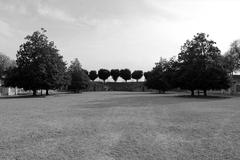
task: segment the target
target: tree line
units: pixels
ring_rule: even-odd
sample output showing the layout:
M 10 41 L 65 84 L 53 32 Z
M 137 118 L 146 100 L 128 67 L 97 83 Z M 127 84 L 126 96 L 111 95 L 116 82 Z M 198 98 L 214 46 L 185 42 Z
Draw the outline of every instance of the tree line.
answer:
M 159 62 L 155 64 L 155 67 L 150 71 L 146 73 L 146 86 L 150 88 L 159 90 L 159 92 L 164 92 L 171 89 L 175 88 L 179 88 L 191 91 L 191 95 L 194 96 L 194 91 L 201 90 L 206 97 L 208 90 L 228 89 L 232 82 L 232 78 L 233 72 L 239 71 L 240 67 L 240 41 L 235 41 L 233 42 L 229 51 L 223 55 L 221 55 L 221 52 L 214 41 L 209 39 L 209 35 L 203 33 L 199 33 L 194 36 L 192 40 L 187 40 L 181 48 L 180 52 L 176 58 L 176 56 L 168 59 L 161 58 Z
M 16 64 L 9 67 L 3 73 L 0 78 L 4 80 L 4 86 L 9 87 L 15 87 L 22 88 L 25 90 L 33 90 L 33 95 L 37 95 L 37 90 L 46 90 L 46 94 L 47 96 L 50 89 L 56 89 L 63 88 L 67 86 L 71 89 L 73 89 L 78 93 L 80 89 L 87 88 L 89 79 L 81 67 L 80 63 L 77 59 L 73 60 L 68 68 L 66 62 L 64 62 L 63 57 L 58 53 L 59 51 L 56 47 L 53 41 L 49 41 L 46 35 L 46 30 L 42 28 L 41 31 L 36 31 L 31 35 L 25 37 L 26 42 L 21 45 L 20 46 L 16 56 Z
M 126 81 L 133 79 L 137 81 L 144 76 L 146 80 L 145 84 L 148 88 L 160 90 L 158 92 L 164 92 L 175 88 L 179 88 L 191 91 L 191 95 L 194 95 L 194 91 L 201 89 L 206 96 L 209 89 L 227 89 L 231 84 L 231 77 L 235 71 L 240 70 L 240 41 L 234 41 L 231 46 L 229 51 L 223 55 L 216 45 L 214 41 L 209 39 L 209 35 L 203 33 L 199 33 L 194 36 L 192 40 L 187 40 L 182 46 L 178 55 L 169 59 L 161 58 L 159 62 L 155 64 L 152 70 L 144 73 L 142 70 L 136 70 L 132 72 L 128 69 L 115 69 L 109 70 L 105 69 L 93 70 L 89 72 L 87 70 L 83 69 L 78 59 L 74 59 L 68 68 L 66 63 L 63 59 L 53 41 L 49 41 L 46 35 L 46 30 L 42 28 L 40 31 L 36 31 L 31 35 L 25 37 L 26 42 L 21 45 L 20 46 L 16 56 L 16 62 L 11 60 L 6 56 L 0 53 L 0 79 L 4 79 L 4 85 L 10 87 L 15 87 L 22 88 L 25 90 L 32 90 L 34 95 L 36 95 L 38 90 L 46 90 L 46 95 L 50 89 L 68 88 L 67 89 L 77 92 L 88 87 L 90 83 L 90 80 L 94 81 L 98 78 L 105 82 L 111 76 L 115 83 L 120 77 Z
M 143 75 L 143 71 L 137 70 L 132 73 L 129 69 L 121 69 L 123 70 L 113 69 L 110 71 L 106 69 L 100 69 L 98 72 L 93 70 L 89 72 L 87 70 L 83 69 L 78 59 L 77 58 L 72 61 L 69 67 L 67 67 L 67 63 L 64 61 L 62 56 L 58 53 L 59 51 L 56 47 L 53 41 L 49 41 L 46 34 L 46 30 L 42 28 L 40 31 L 36 31 L 31 35 L 27 35 L 25 38 L 26 42 L 20 45 L 19 49 L 16 55 L 16 62 L 13 61 L 8 57 L 0 53 L 0 79 L 4 79 L 4 86 L 9 87 L 15 87 L 22 88 L 25 90 L 32 90 L 34 96 L 36 95 L 38 90 L 46 90 L 46 94 L 47 96 L 50 89 L 57 89 L 64 88 L 75 92 L 79 92 L 80 90 L 88 88 L 90 80 L 94 81 L 97 78 L 101 79 L 105 82 L 111 76 L 116 83 L 119 77 L 125 80 L 126 82 L 132 78 L 138 81 Z

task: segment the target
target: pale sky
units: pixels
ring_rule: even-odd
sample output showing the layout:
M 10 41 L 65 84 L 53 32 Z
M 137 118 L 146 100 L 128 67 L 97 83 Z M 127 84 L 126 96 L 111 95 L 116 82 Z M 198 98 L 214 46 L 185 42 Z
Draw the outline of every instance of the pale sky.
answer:
M 180 52 L 180 48 L 187 39 L 192 39 L 195 34 L 199 32 L 204 32 L 210 35 L 211 39 L 217 42 L 217 45 L 223 53 L 227 51 L 231 42 L 240 38 L 240 0 L 0 0 L 0 52 L 1 52 L 15 59 L 17 50 L 24 41 L 24 37 L 43 27 L 48 31 L 47 34 L 50 40 L 54 41 L 61 54 L 67 62 L 75 58 L 79 59 L 83 67 L 89 70 L 97 70 L 101 68 L 112 69 L 119 68 L 117 69 L 127 68 L 134 70 L 138 69 L 147 71 L 151 69 L 161 56 L 167 58 L 176 55 Z

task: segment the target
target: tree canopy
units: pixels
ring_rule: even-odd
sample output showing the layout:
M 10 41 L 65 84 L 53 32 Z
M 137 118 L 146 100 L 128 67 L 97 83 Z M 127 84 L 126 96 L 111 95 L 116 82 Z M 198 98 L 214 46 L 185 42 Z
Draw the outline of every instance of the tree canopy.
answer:
M 225 89 L 229 87 L 229 83 L 227 73 L 222 64 L 220 51 L 216 45 L 214 41 L 208 39 L 209 36 L 204 33 L 197 33 L 191 41 L 187 40 L 181 48 L 181 51 L 178 56 L 179 67 L 178 74 L 177 78 L 179 87 L 183 89 L 187 89 L 191 91 L 192 95 L 194 95 L 194 90 L 203 90 L 205 95 L 207 94 L 207 90 L 214 89 Z M 217 72 L 220 76 L 216 76 L 215 72 Z
M 195 90 L 203 90 L 204 95 L 207 96 L 207 90 L 226 89 L 229 87 L 229 80 L 228 75 L 223 63 L 223 57 L 220 53 L 220 51 L 216 45 L 216 43 L 208 38 L 209 36 L 204 33 L 199 33 L 191 40 L 187 40 L 181 48 L 181 52 L 178 54 L 178 59 L 175 59 L 175 57 L 171 58 L 168 60 L 161 58 L 160 60 L 152 70 L 152 71 L 145 73 L 146 82 L 145 83 L 148 88 L 156 89 L 163 92 L 173 88 L 178 88 L 190 90 L 193 96 Z
M 132 78 L 136 80 L 138 83 L 138 80 L 142 78 L 143 74 L 143 71 L 141 70 L 136 70 L 132 72 Z
M 98 79 L 98 76 L 97 71 L 93 70 L 90 71 L 88 77 L 89 75 L 90 80 L 94 81 L 97 77 Z
M 18 77 L 14 84 L 7 82 L 9 86 L 15 85 L 20 88 L 24 88 L 26 90 L 33 90 L 33 94 L 36 95 L 36 91 L 39 89 L 46 89 L 46 95 L 49 89 L 55 89 L 60 87 L 64 81 L 65 74 L 66 68 L 66 64 L 63 60 L 62 56 L 58 54 L 58 50 L 55 45 L 53 41 L 49 41 L 45 29 L 41 29 L 41 31 L 36 31 L 31 35 L 25 37 L 26 42 L 22 44 L 17 52 L 17 68 L 13 70 Z
M 128 69 L 121 69 L 120 72 L 120 77 L 126 81 L 126 83 L 128 79 L 129 81 L 131 78 L 131 71 Z
M 144 75 L 143 73 L 145 80 L 147 80 L 148 76 L 149 78 L 150 72 L 151 71 L 146 71 L 148 72 L 144 72 Z
M 118 79 L 120 75 L 120 73 L 119 69 L 112 69 L 110 72 L 112 79 L 116 82 Z
M 106 69 L 100 69 L 98 72 L 98 77 L 104 81 L 104 85 L 107 78 L 108 79 L 110 76 L 110 71 Z
M 162 58 L 161 57 L 159 62 L 155 64 L 155 67 L 149 72 L 145 72 L 145 74 L 144 74 L 146 79 L 145 84 L 148 88 L 153 89 L 155 89 L 159 91 L 159 93 L 163 93 L 168 90 L 172 88 L 173 88 L 173 84 L 174 80 L 175 77 L 173 77 L 175 72 L 172 71 L 174 66 L 173 67 L 173 62 L 176 62 L 171 59 L 169 61 L 166 59 Z

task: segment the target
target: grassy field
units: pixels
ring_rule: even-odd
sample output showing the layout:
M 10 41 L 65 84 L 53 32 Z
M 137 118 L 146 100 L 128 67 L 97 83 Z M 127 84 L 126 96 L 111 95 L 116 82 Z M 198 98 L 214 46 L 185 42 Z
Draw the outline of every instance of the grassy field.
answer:
M 171 94 L 164 95 L 145 93 L 111 92 L 90 92 L 81 94 L 65 94 L 51 96 L 44 98 L 5 98 L 0 99 L 0 160 L 41 160 L 45 159 L 52 160 L 156 160 L 176 160 L 189 160 L 191 159 L 202 160 L 240 159 L 240 98 L 194 98 L 182 97 Z

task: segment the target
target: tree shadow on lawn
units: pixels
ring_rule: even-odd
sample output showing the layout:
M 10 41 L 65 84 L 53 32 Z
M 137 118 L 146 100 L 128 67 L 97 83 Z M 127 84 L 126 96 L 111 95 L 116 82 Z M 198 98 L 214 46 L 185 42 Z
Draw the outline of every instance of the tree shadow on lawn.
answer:
M 147 107 L 151 106 L 168 105 L 173 104 L 188 103 L 197 102 L 195 103 L 202 102 L 206 102 L 223 100 L 231 98 L 232 97 L 225 96 L 221 96 L 211 95 L 206 97 L 204 96 L 194 96 L 194 97 L 184 94 L 166 94 L 168 95 L 160 94 L 154 94 L 152 97 L 151 94 L 146 94 L 142 96 L 136 95 L 137 96 L 121 97 L 115 97 L 107 100 L 101 100 L 93 101 L 92 105 L 91 102 L 87 105 L 82 108 L 94 108 L 98 109 L 105 108 L 124 107 Z M 75 105 L 76 108 L 79 105 Z
M 202 95 L 199 95 L 191 96 L 190 93 L 186 92 L 184 92 L 168 91 L 164 93 L 159 93 L 158 91 L 154 91 L 152 92 L 119 92 L 112 94 L 115 95 L 131 95 L 131 97 L 135 95 L 152 95 L 162 98 L 160 97 L 179 98 L 194 99 L 211 100 L 215 100 L 228 99 L 234 97 L 236 97 L 231 95 L 215 94 L 211 94 L 211 93 L 206 96 Z
M 4 96 L 0 97 L 0 99 L 20 99 L 33 98 L 44 98 L 47 96 L 43 95 L 39 95 L 35 96 L 31 95 L 18 95 L 14 96 Z
M 139 95 L 150 94 L 154 94 L 156 93 L 150 92 L 143 92 L 139 91 L 141 92 L 133 91 L 108 91 L 105 93 L 110 93 L 112 95 Z M 100 92 L 103 93 L 105 92 Z
M 228 99 L 233 97 L 237 97 L 232 95 L 215 94 L 210 93 L 206 96 L 202 95 L 196 95 L 196 94 L 193 96 L 191 96 L 189 92 L 182 92 L 172 91 L 168 91 L 164 93 L 152 92 L 146 93 L 149 94 L 164 96 L 175 97 L 184 98 L 199 99 L 207 99 L 205 100 L 214 99 L 218 100 L 223 99 Z
M 199 95 L 200 96 L 196 95 L 195 96 L 187 95 L 176 95 L 175 97 L 183 98 L 192 99 L 201 99 L 205 100 L 203 99 L 208 100 L 216 100 L 227 99 L 232 98 L 232 96 L 224 95 L 207 95 L 209 96 Z

